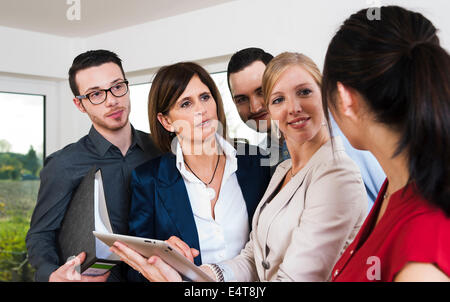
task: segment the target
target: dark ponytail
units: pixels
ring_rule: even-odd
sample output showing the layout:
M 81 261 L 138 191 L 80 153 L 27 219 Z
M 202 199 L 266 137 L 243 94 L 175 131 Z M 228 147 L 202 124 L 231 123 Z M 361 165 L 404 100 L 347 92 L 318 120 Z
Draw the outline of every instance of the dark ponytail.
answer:
M 324 111 L 328 114 L 328 106 L 334 106 L 337 81 L 358 91 L 364 98 L 369 108 L 374 114 L 378 122 L 385 124 L 400 133 L 400 139 L 394 157 L 405 150 L 408 157 L 410 182 L 414 182 L 420 194 L 426 199 L 439 207 L 450 217 L 450 58 L 448 53 L 441 47 L 433 24 L 421 14 L 409 11 L 397 6 L 380 7 L 381 20 L 368 20 L 366 10 L 361 10 L 346 20 L 330 43 L 325 59 L 322 90 Z

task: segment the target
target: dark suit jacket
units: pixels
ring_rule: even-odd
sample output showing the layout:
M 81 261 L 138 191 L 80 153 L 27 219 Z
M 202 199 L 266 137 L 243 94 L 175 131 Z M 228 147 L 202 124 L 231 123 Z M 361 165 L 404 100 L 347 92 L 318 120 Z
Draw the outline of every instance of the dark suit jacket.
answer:
M 131 183 L 132 195 L 129 222 L 129 229 L 130 235 L 161 240 L 166 240 L 173 235 L 179 237 L 191 247 L 200 251 L 200 245 L 194 217 L 183 178 L 176 167 L 176 157 L 171 153 L 167 153 L 140 166 L 133 171 Z M 267 187 L 270 180 L 270 167 L 260 165 L 261 155 L 237 155 L 238 167 L 236 173 L 238 182 L 240 186 L 246 203 L 250 228 L 254 212 Z M 143 280 L 133 269 L 128 275 L 129 281 L 139 281 Z M 202 265 L 201 254 L 194 259 L 196 265 Z

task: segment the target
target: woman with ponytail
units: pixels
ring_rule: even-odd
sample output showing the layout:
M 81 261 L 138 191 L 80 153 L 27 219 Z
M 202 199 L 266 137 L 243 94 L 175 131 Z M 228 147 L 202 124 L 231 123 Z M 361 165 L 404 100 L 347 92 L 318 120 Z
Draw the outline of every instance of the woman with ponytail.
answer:
M 421 14 L 395 6 L 380 7 L 381 20 L 368 20 L 366 10 L 362 10 L 347 19 L 331 41 L 325 58 L 322 92 L 325 112 L 331 112 L 340 128 L 355 148 L 371 151 L 380 163 L 387 178 L 370 213 L 356 238 L 339 260 L 332 271 L 333 281 L 449 281 L 450 273 L 450 57 L 446 50 L 441 47 L 433 24 Z

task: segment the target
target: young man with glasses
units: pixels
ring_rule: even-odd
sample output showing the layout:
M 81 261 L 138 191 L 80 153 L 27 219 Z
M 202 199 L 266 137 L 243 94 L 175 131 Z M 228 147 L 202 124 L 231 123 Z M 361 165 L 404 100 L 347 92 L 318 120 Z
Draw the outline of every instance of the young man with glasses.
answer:
M 69 84 L 74 95 L 73 102 L 80 111 L 87 114 L 92 122 L 92 126 L 88 135 L 47 157 L 41 175 L 41 182 L 36 207 L 34 211 L 26 241 L 30 263 L 36 268 L 36 281 L 107 281 L 124 281 L 123 266 L 118 264 L 106 275 L 97 277 L 81 276 L 75 272 L 74 261 L 65 263 L 66 259 L 59 259 L 57 250 L 56 237 L 69 202 L 74 192 L 83 178 L 93 166 L 101 169 L 110 219 L 114 233 L 126 233 L 128 226 L 128 210 L 130 198 L 129 185 L 131 173 L 136 167 L 159 154 L 158 150 L 150 139 L 149 134 L 135 130 L 129 121 L 130 101 L 128 82 L 125 77 L 120 58 L 112 52 L 104 50 L 87 51 L 76 57 L 69 71 Z M 84 261 L 86 254 L 82 253 L 77 256 L 80 263 Z

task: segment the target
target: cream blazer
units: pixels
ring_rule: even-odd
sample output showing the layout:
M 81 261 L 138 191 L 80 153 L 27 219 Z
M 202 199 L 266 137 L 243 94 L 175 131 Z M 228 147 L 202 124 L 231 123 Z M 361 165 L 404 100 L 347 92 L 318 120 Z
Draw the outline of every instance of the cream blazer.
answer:
M 281 183 L 291 167 L 291 159 L 284 161 L 277 168 L 262 199 L 255 212 L 252 222 L 252 230 L 249 241 L 237 257 L 221 263 L 233 272 L 235 281 L 329 281 L 333 267 L 342 253 L 355 237 L 367 214 L 367 197 L 364 185 L 358 168 L 345 152 L 340 137 L 335 137 L 333 149 L 330 140 L 315 153 L 307 164 L 274 196 L 274 192 Z

